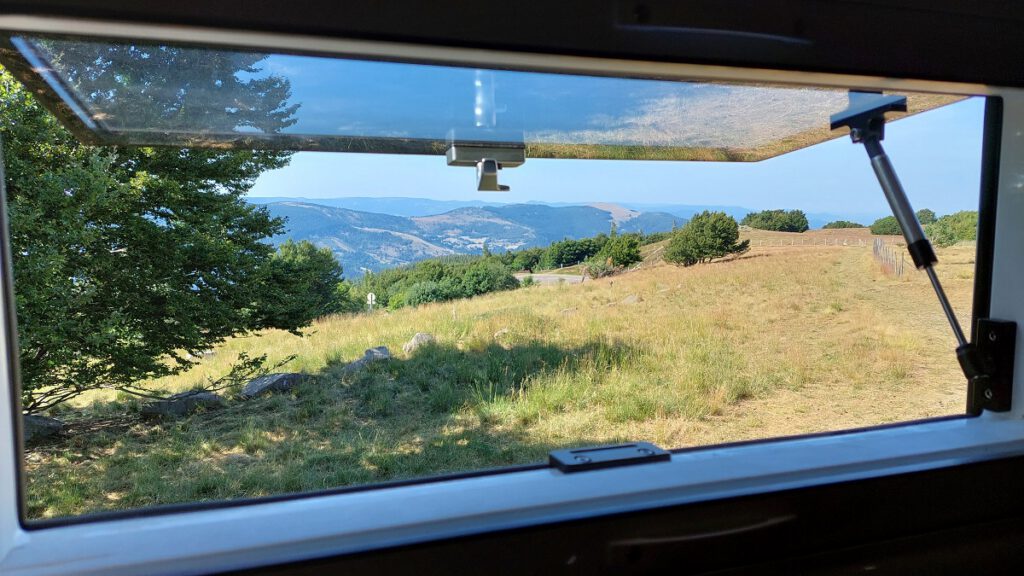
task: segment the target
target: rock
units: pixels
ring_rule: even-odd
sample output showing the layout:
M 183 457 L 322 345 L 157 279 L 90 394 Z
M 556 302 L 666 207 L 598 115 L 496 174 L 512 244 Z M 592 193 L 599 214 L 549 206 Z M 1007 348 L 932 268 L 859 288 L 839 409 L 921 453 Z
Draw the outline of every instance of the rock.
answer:
M 342 370 L 342 374 L 351 374 L 361 370 L 372 363 L 391 358 L 389 350 L 386 346 L 381 346 L 366 350 L 363 357 L 352 362 L 345 366 Z
M 289 391 L 304 380 L 305 375 L 298 373 L 275 373 L 259 377 L 246 384 L 239 396 L 242 399 L 251 399 L 259 396 L 265 393 L 272 393 L 285 392 Z
M 499 330 L 494 333 L 493 336 L 494 339 L 499 339 L 510 332 L 510 329 L 506 327 Z
M 628 305 L 635 304 L 644 300 L 637 294 L 630 294 L 618 303 Z
M 23 415 L 23 433 L 25 443 L 53 436 L 62 432 L 64 427 L 64 423 L 56 419 L 34 415 Z
M 220 396 L 211 392 L 199 391 L 189 391 L 170 396 L 166 399 L 155 401 L 142 406 L 140 412 L 144 417 L 155 418 L 181 417 L 202 409 L 206 410 L 220 408 L 224 406 L 224 399 Z
M 437 342 L 432 334 L 419 332 L 418 331 L 410 341 L 403 345 L 403 351 L 406 355 L 410 355 L 423 346 Z

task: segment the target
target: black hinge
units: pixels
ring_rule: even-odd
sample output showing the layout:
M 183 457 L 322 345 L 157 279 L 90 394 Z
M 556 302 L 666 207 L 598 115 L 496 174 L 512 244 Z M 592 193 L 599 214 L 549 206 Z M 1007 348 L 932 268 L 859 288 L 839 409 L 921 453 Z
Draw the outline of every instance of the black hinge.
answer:
M 977 415 L 984 411 L 1003 412 L 1011 410 L 1016 334 L 1017 326 L 1015 322 L 982 318 L 978 320 L 975 342 L 971 344 L 976 350 L 977 375 L 969 378 L 968 395 L 968 414 Z
M 669 452 L 653 444 L 644 442 L 626 444 L 559 450 L 549 452 L 549 463 L 565 473 L 658 461 L 668 461 L 671 456 Z

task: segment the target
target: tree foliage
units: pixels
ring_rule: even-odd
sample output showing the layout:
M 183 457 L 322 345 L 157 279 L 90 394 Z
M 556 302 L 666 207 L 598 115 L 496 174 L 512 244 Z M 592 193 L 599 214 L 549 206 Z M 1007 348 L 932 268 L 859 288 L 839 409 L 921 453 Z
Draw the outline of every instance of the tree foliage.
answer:
M 318 248 L 309 241 L 294 242 L 289 240 L 280 246 L 263 268 L 259 309 L 263 315 L 263 323 L 271 326 L 298 327 L 308 323 L 310 319 L 340 311 L 337 299 L 338 286 L 342 279 L 342 268 L 329 248 Z
M 934 245 L 945 247 L 951 246 L 961 241 L 972 241 L 977 239 L 978 214 L 976 211 L 962 211 L 944 216 L 925 226 L 925 233 Z
M 933 223 L 937 220 L 935 212 L 929 209 L 925 208 L 917 211 L 915 214 L 920 224 L 924 226 Z
M 777 209 L 749 213 L 742 219 L 741 224 L 757 229 L 774 231 L 795 232 L 803 232 L 809 229 L 809 224 L 804 212 L 800 210 L 785 210 Z
M 127 389 L 137 381 L 174 373 L 192 364 L 191 357 L 234 334 L 269 327 L 294 329 L 309 320 L 295 314 L 276 314 L 264 293 L 269 284 L 264 266 L 272 259 L 273 249 L 265 240 L 281 231 L 282 223 L 242 199 L 261 172 L 286 165 L 290 155 L 276 152 L 145 148 L 97 148 L 80 144 L 5 71 L 0 72 L 0 134 L 3 140 L 19 335 L 24 410 L 40 411 L 94 388 Z M 194 81 L 210 85 L 219 82 L 248 109 L 246 122 L 272 132 L 289 124 L 285 80 L 250 82 L 242 80 L 237 66 L 211 62 Z M 109 81 L 95 85 L 149 93 L 131 78 L 114 79 L 100 68 L 103 58 L 96 56 L 96 70 L 84 70 L 70 81 L 86 83 L 106 73 Z M 151 54 L 169 75 L 184 67 L 169 54 Z M 165 111 L 170 116 L 185 114 L 189 107 Z M 187 90 L 177 96 L 187 102 Z
M 637 234 L 617 234 L 611 237 L 597 254 L 596 258 L 611 262 L 612 265 L 618 267 L 626 267 L 639 262 L 642 260 L 640 249 L 640 236 Z
M 823 227 L 823 229 L 840 229 L 857 228 L 861 228 L 866 227 L 862 224 L 851 221 L 843 220 L 838 220 L 827 223 Z
M 870 226 L 870 230 L 873 235 L 898 235 L 902 234 L 902 230 L 897 220 L 894 216 L 887 216 L 877 220 Z
M 576 265 L 598 254 L 609 240 L 608 236 L 603 233 L 591 238 L 567 239 L 552 243 L 545 251 L 539 262 L 539 266 L 543 269 L 552 269 Z
M 685 225 L 674 233 L 666 248 L 664 257 L 666 261 L 687 266 L 734 254 L 743 253 L 749 249 L 749 240 L 738 241 L 739 235 L 738 225 L 734 218 L 722 212 L 713 212 L 705 211 L 696 215 Z
M 511 274 L 510 265 L 505 264 L 499 256 L 486 257 L 482 256 L 466 255 L 421 261 L 410 265 L 368 274 L 352 283 L 344 296 L 347 302 L 336 303 L 336 308 L 341 311 L 361 309 L 368 293 L 374 293 L 378 305 L 392 309 L 469 297 L 495 291 L 517 288 L 520 282 Z

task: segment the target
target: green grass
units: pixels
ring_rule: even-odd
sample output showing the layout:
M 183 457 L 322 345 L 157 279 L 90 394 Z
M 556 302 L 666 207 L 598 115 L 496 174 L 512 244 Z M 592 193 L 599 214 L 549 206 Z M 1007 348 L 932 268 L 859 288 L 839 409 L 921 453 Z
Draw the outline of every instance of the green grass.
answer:
M 29 516 L 40 518 L 190 501 L 264 496 L 545 460 L 553 448 L 642 439 L 673 447 L 871 424 L 949 412 L 949 385 L 960 386 L 946 326 L 924 278 L 893 279 L 879 272 L 868 248 L 816 247 L 757 250 L 732 261 L 688 268 L 656 265 L 628 274 L 572 286 L 541 286 L 395 312 L 322 319 L 301 337 L 278 331 L 228 341 L 190 372 L 148 383 L 153 390 L 177 392 L 226 373 L 240 353 L 266 354 L 271 363 L 296 355 L 282 370 L 306 372 L 311 377 L 291 393 L 244 402 L 231 400 L 226 408 L 170 422 L 147 422 L 135 417 L 136 400 L 96 394 L 63 411 L 70 433 L 60 440 L 33 448 L 27 456 Z M 955 303 L 964 315 L 970 298 L 968 253 L 953 247 L 939 261 L 955 263 L 939 270 Z M 387 345 L 395 357 L 351 376 L 341 370 L 370 346 Z M 438 341 L 406 357 L 400 348 L 416 332 L 431 332 Z M 635 304 L 622 303 L 632 293 L 641 297 Z

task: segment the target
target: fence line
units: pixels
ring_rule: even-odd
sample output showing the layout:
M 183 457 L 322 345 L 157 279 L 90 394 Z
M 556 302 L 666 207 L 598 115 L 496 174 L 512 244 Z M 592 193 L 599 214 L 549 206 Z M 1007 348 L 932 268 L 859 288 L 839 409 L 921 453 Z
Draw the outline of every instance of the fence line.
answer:
M 889 245 L 881 239 L 875 238 L 873 245 L 873 253 L 875 258 L 883 267 L 888 272 L 900 278 L 904 275 L 906 261 L 905 252 L 902 247 Z
M 844 238 L 825 236 L 820 237 L 800 238 L 772 238 L 752 240 L 750 245 L 755 247 L 812 246 L 816 245 L 827 246 L 866 246 L 864 238 Z

